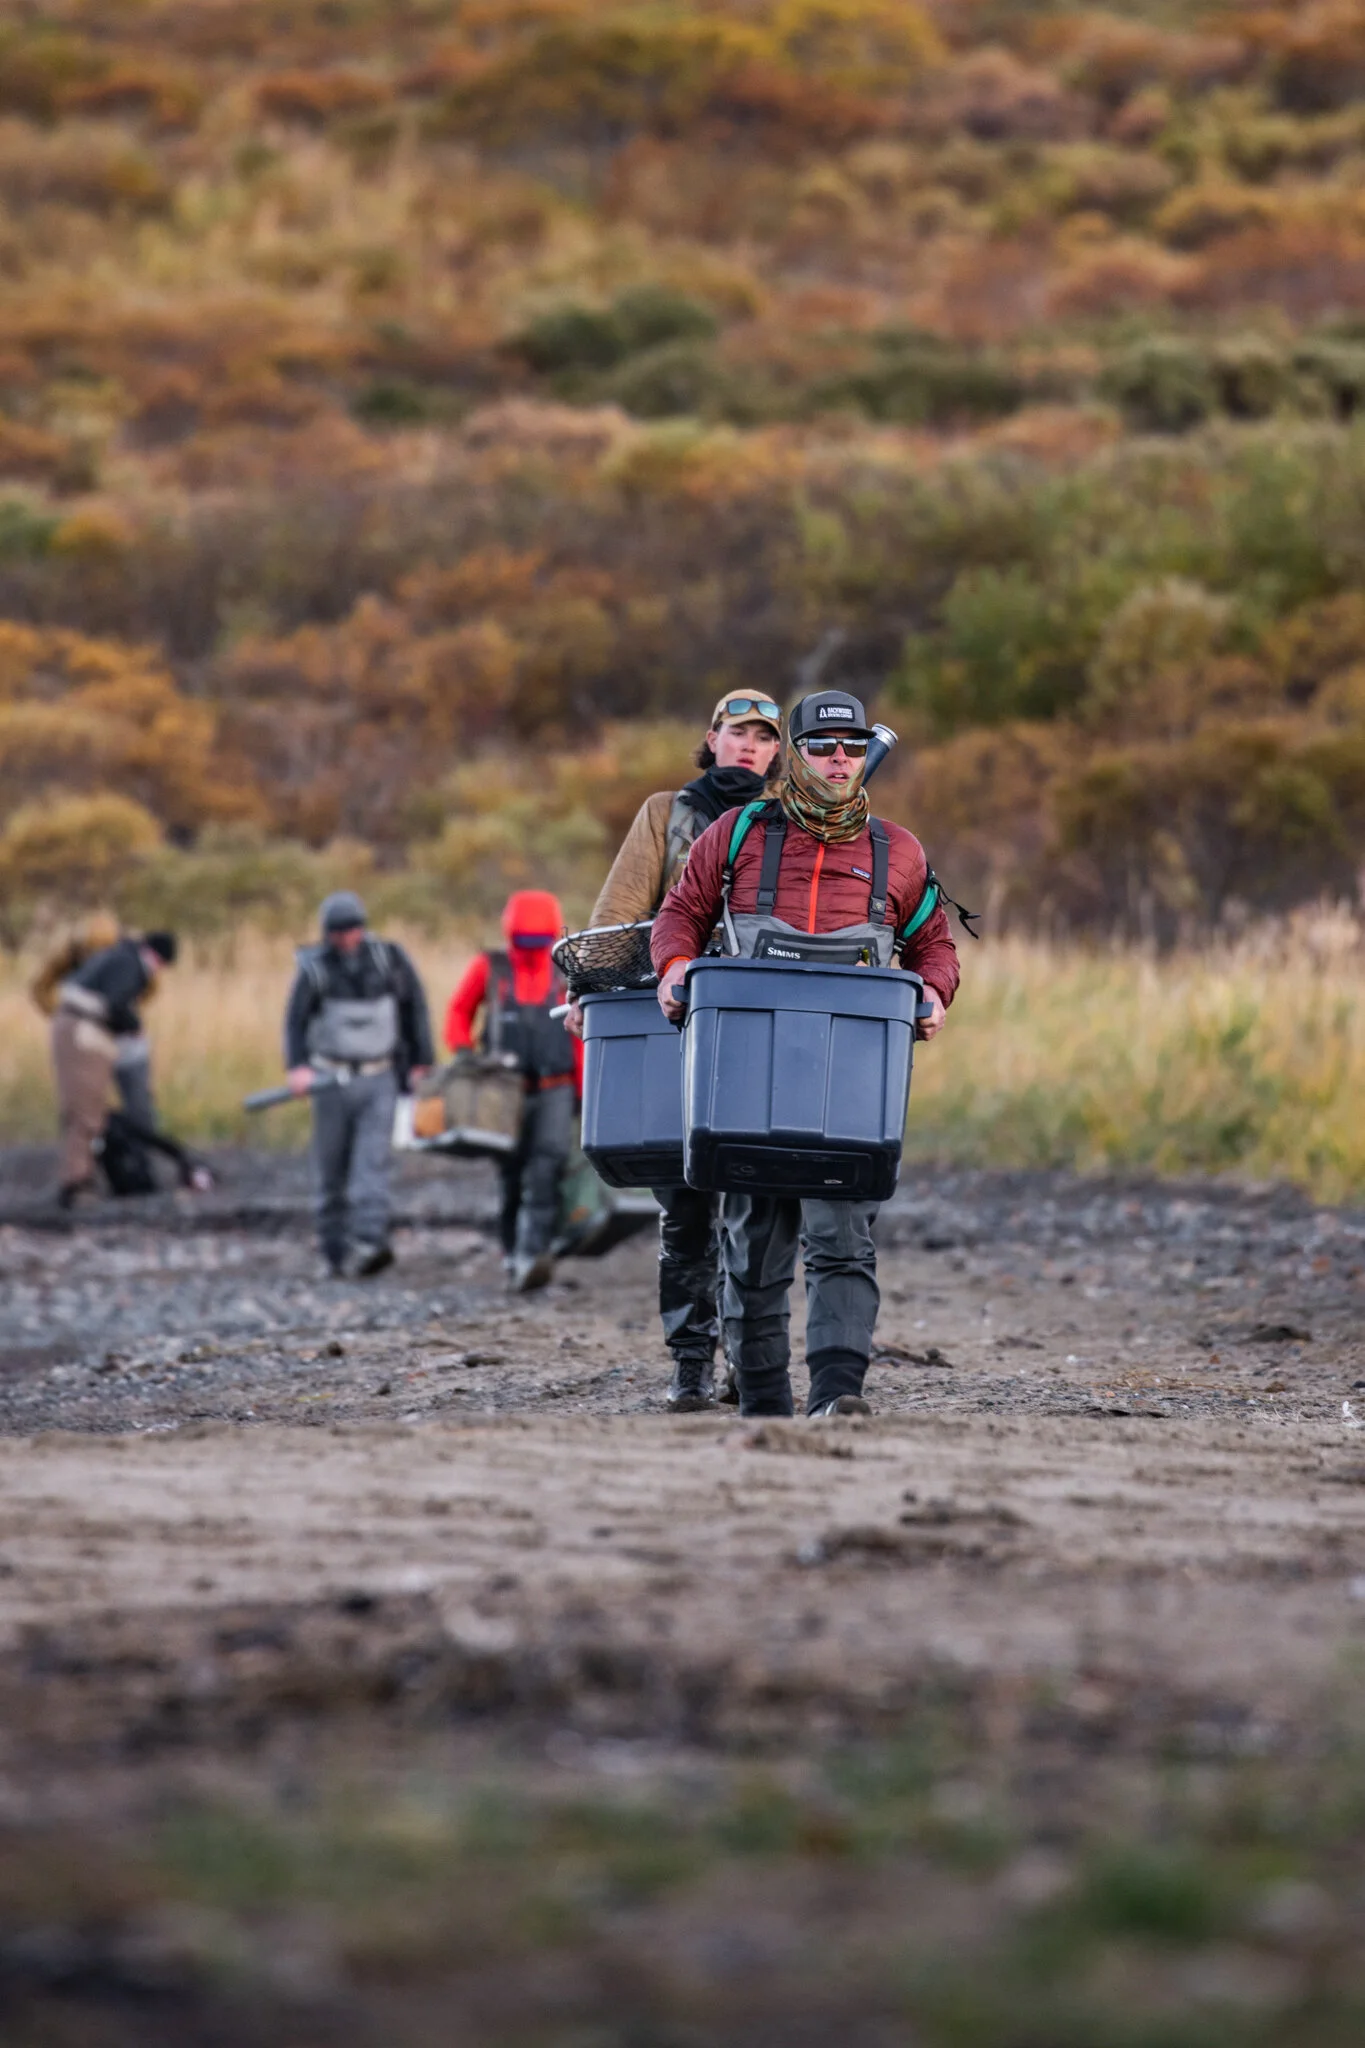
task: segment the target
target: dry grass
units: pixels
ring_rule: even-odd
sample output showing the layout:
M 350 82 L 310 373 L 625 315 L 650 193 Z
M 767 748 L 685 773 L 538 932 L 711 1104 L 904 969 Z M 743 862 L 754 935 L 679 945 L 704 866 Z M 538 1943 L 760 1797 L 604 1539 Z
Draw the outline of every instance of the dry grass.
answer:
M 967 951 L 963 989 L 942 1040 L 919 1053 L 909 1129 L 909 1156 L 1006 1167 L 1069 1166 L 1083 1171 L 1129 1169 L 1288 1178 L 1330 1201 L 1365 1194 L 1365 931 L 1345 914 L 1319 912 L 1255 931 L 1238 942 L 1159 959 L 1132 949 L 1089 950 L 1020 939 L 994 940 Z M 295 1109 L 247 1120 L 238 1107 L 242 1095 L 280 1077 L 280 1018 L 293 964 L 288 941 L 246 933 L 232 947 L 190 954 L 149 1011 L 160 1099 L 168 1127 L 199 1141 L 235 1139 L 286 1145 L 302 1142 L 306 1119 Z M 0 1132 L 7 1141 L 41 1139 L 52 1132 L 52 1104 L 44 1026 L 24 994 L 24 965 L 0 969 Z M 404 935 L 424 976 L 437 1028 L 471 941 L 453 934 L 439 941 Z
M 984 945 L 965 962 L 964 988 L 943 1039 L 919 1059 L 909 1129 L 911 1154 L 977 1164 L 1218 1173 L 1292 1180 L 1326 1201 L 1358 1198 L 1365 1186 L 1365 934 L 1349 915 L 1319 912 L 1259 928 L 1241 941 L 1158 959 L 1130 949 L 1082 950 L 1017 939 Z

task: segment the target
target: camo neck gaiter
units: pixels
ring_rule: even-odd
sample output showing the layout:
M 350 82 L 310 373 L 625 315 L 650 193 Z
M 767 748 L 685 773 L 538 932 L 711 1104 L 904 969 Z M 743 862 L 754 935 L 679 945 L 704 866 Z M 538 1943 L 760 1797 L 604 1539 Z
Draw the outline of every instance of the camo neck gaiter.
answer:
M 843 843 L 858 838 L 868 824 L 871 806 L 862 785 L 862 770 L 851 784 L 835 785 L 817 771 L 794 744 L 787 751 L 784 775 L 777 793 L 785 813 L 792 822 L 824 843 Z

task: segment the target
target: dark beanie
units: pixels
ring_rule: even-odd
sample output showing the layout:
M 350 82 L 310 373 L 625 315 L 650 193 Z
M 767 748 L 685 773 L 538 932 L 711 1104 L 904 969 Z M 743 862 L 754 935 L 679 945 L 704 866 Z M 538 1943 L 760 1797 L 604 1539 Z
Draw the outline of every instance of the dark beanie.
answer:
M 160 958 L 164 964 L 174 964 L 178 954 L 178 942 L 175 932 L 161 930 L 149 932 L 145 935 L 143 942 L 146 947 Z
M 341 890 L 328 895 L 320 906 L 319 921 L 323 934 L 356 929 L 366 924 L 367 913 L 362 899 L 353 891 Z

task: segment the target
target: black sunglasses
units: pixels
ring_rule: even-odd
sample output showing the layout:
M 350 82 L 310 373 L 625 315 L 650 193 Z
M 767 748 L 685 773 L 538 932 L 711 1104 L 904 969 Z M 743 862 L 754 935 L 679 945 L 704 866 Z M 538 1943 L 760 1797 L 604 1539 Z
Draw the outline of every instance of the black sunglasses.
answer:
M 850 759 L 859 759 L 866 755 L 869 743 L 868 738 L 840 735 L 804 737 L 799 743 L 812 758 L 830 758 L 840 746 Z

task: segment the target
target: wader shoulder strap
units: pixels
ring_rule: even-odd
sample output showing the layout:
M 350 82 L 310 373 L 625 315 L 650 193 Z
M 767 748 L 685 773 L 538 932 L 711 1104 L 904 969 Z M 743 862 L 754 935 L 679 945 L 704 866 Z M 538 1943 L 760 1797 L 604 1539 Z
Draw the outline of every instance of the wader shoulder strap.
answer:
M 785 842 L 787 823 L 785 814 L 780 811 L 765 822 L 765 832 L 761 871 L 756 904 L 758 915 L 771 915 L 774 910 L 781 860 Z
M 397 978 L 396 965 L 389 947 L 386 942 L 371 936 L 366 942 L 367 951 L 372 965 L 377 972 L 383 976 L 387 984 L 386 993 L 393 993 Z
M 324 959 L 324 948 L 320 946 L 299 947 L 296 954 L 298 969 L 302 977 L 307 980 L 319 1000 L 324 999 L 327 992 L 327 980 Z
M 877 925 L 888 923 L 887 910 L 889 883 L 890 847 L 889 834 L 883 821 L 875 817 L 868 820 L 872 849 L 872 878 L 869 908 L 869 923 Z
M 486 991 L 482 1036 L 484 1051 L 496 1051 L 500 1049 L 501 1028 L 506 994 L 510 993 L 512 966 L 510 954 L 505 951 L 490 949 L 484 954 L 488 964 L 488 983 Z

